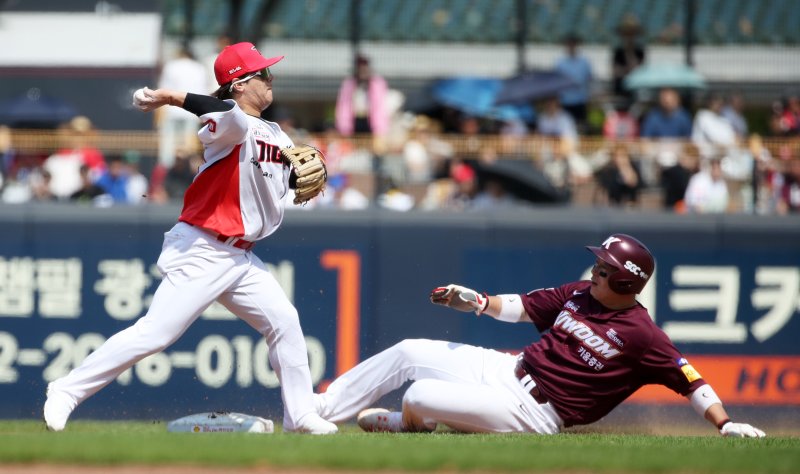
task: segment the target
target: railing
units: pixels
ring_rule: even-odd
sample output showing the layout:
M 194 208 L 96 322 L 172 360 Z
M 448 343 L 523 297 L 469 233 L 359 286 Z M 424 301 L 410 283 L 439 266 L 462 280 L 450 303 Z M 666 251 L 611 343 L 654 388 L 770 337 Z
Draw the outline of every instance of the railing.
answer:
M 436 158 L 439 164 L 447 160 L 472 160 L 479 162 L 498 160 L 529 160 L 541 168 L 567 155 L 578 155 L 584 164 L 584 178 L 573 180 L 567 175 L 562 184 L 569 189 L 569 203 L 574 206 L 606 206 L 609 202 L 594 173 L 605 164 L 612 149 L 621 143 L 628 149 L 633 159 L 638 162 L 644 186 L 634 207 L 651 210 L 663 209 L 663 190 L 660 180 L 660 170 L 663 164 L 659 159 L 665 150 L 674 154 L 693 153 L 699 155 L 697 148 L 685 141 L 660 142 L 643 139 L 616 141 L 596 136 L 582 136 L 575 142 L 534 135 L 507 136 L 503 135 L 470 135 L 410 132 L 391 135 L 381 139 L 365 136 L 345 138 L 323 134 L 295 137 L 295 143 L 310 142 L 328 153 L 330 173 L 348 172 L 350 184 L 374 202 L 380 192 L 384 191 L 385 178 L 402 178 L 394 181 L 401 190 L 411 195 L 418 204 L 427 192 L 430 181 L 406 180 L 402 147 L 411 139 L 442 145 L 449 152 Z M 159 140 L 157 131 L 116 131 L 98 130 L 82 135 L 72 135 L 62 130 L 6 130 L 5 140 L 0 130 L 0 153 L 6 142 L 15 153 L 45 157 L 59 149 L 77 147 L 78 143 L 98 148 L 107 157 L 134 149 L 145 158 L 140 165 L 147 176 L 158 155 Z M 752 137 L 733 152 L 749 156 L 750 163 L 760 163 L 761 173 L 741 172 L 737 175 L 726 175 L 730 196 L 729 212 L 748 212 L 775 213 L 773 204 L 767 210 L 759 209 L 757 192 L 769 175 L 762 170 L 781 172 L 790 158 L 800 156 L 800 138 Z M 192 145 L 200 153 L 201 145 L 196 139 Z M 770 156 L 766 168 L 762 159 Z

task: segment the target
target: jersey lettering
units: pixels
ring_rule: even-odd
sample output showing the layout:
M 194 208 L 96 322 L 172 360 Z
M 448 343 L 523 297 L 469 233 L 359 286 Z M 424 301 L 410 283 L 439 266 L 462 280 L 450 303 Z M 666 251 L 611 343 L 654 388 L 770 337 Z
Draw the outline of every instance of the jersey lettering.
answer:
M 217 132 L 216 131 L 216 127 L 217 125 L 215 121 L 210 119 L 203 124 L 206 125 L 208 127 L 208 131 L 211 133 Z
M 621 351 L 613 347 L 606 341 L 585 324 L 576 320 L 569 311 L 564 310 L 557 317 L 553 328 L 558 328 L 580 341 L 594 352 L 600 356 L 607 360 L 615 357 L 621 354 Z
M 257 159 L 258 163 L 264 162 L 277 163 L 281 163 L 282 161 L 280 154 L 280 148 L 272 144 L 267 143 L 261 140 L 255 140 L 259 148 L 259 156 Z

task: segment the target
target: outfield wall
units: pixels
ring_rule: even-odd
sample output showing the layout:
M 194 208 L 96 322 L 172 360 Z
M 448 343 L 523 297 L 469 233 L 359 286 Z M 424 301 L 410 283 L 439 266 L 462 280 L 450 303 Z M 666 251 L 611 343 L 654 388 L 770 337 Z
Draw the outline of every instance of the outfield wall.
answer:
M 426 297 L 434 286 L 454 282 L 490 293 L 524 292 L 586 276 L 594 258 L 582 246 L 599 243 L 611 232 L 629 232 L 647 243 L 658 259 L 656 273 L 641 300 L 682 351 L 729 404 L 800 405 L 800 351 L 796 343 L 800 321 L 800 217 L 646 215 L 627 211 L 544 209 L 528 212 L 477 214 L 289 211 L 283 229 L 253 249 L 270 267 L 299 310 L 308 343 L 314 384 L 321 385 L 354 363 L 404 338 L 438 338 L 515 351 L 539 337 L 533 325 L 512 325 L 432 306 Z M 4 206 L 0 213 L 0 418 L 39 418 L 46 382 L 64 374 L 104 340 L 143 315 L 161 276 L 154 270 L 164 232 L 170 228 L 180 211 L 175 206 L 97 209 L 55 206 Z M 281 417 L 280 395 L 274 371 L 267 365 L 266 348 L 250 327 L 213 305 L 172 347 L 139 363 L 77 410 L 75 418 L 172 418 L 197 411 L 230 410 Z M 666 391 L 647 388 L 625 403 L 681 403 L 682 399 Z

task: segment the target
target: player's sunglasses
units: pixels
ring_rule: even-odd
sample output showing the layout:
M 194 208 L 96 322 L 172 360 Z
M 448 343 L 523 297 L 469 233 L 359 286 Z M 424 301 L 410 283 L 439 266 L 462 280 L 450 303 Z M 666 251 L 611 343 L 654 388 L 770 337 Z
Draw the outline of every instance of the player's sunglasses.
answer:
M 604 267 L 597 263 L 595 263 L 591 270 L 593 274 L 594 273 L 597 274 L 599 277 L 603 278 L 607 278 L 614 271 L 610 271 L 605 267 Z
M 235 84 L 247 82 L 257 76 L 262 76 L 265 81 L 271 81 L 274 77 L 268 67 L 253 73 L 247 75 L 239 79 L 232 81 L 229 87 L 229 92 L 232 92 Z

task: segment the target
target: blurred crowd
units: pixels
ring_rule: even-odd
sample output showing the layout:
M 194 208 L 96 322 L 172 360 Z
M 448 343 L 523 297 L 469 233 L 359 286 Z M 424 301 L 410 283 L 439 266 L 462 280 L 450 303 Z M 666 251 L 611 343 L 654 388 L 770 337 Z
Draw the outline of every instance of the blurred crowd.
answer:
M 403 96 L 373 69 L 369 57 L 359 54 L 354 59 L 352 74 L 342 80 L 330 121 L 310 131 L 295 126 L 291 111 L 279 105 L 267 110 L 264 118 L 279 123 L 295 142 L 315 145 L 326 155 L 330 180 L 325 194 L 304 207 L 355 209 L 378 207 L 399 211 L 447 209 L 460 211 L 509 208 L 554 204 L 656 209 L 679 213 L 727 213 L 787 214 L 800 212 L 800 128 L 800 94 L 789 92 L 773 108 L 765 138 L 750 131 L 743 95 L 704 92 L 701 106 L 692 111 L 696 95 L 676 87 L 658 87 L 647 101 L 625 86 L 625 77 L 646 61 L 646 50 L 637 40 L 642 29 L 632 20 L 619 25 L 620 42 L 611 53 L 613 76 L 608 93 L 597 95 L 591 65 L 580 53 L 580 36 L 566 35 L 563 54 L 552 69 L 572 79 L 573 86 L 532 101 L 536 112 L 533 119 L 488 117 L 445 104 L 426 112 L 406 110 Z M 51 153 L 24 153 L 14 149 L 11 129 L 0 128 L 0 201 L 7 204 L 40 201 L 70 201 L 99 206 L 179 203 L 203 160 L 196 136 L 198 117 L 171 106 L 157 114 L 158 148 L 156 154 L 137 149 L 103 150 L 97 148 L 98 128 L 86 117 L 78 116 L 59 127 Z M 201 93 L 214 89 L 210 59 L 196 59 L 187 46 L 163 66 L 158 86 Z M 228 42 L 220 38 L 220 50 Z

